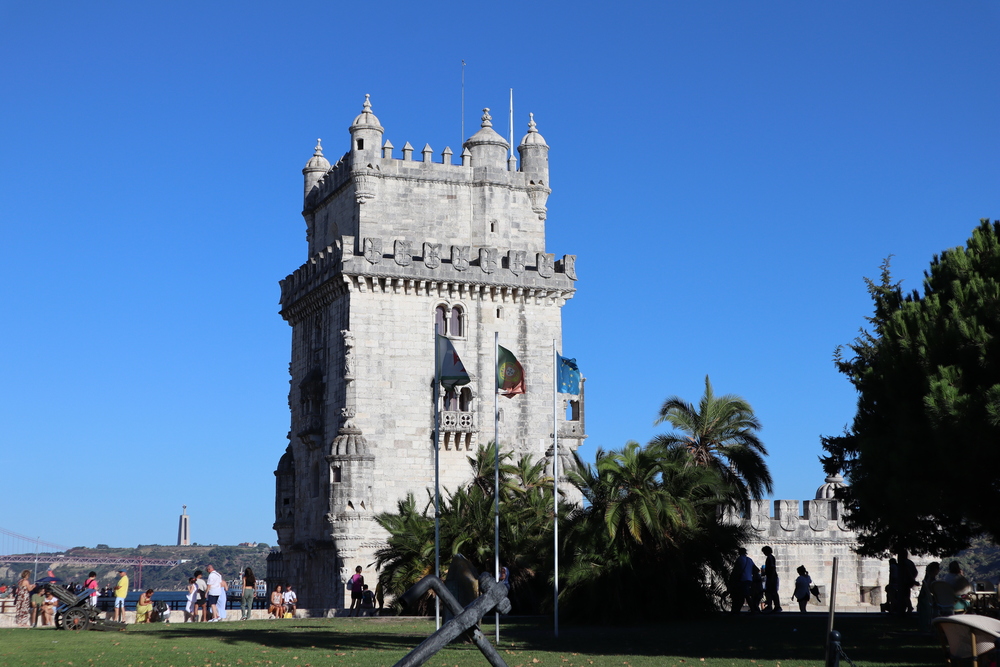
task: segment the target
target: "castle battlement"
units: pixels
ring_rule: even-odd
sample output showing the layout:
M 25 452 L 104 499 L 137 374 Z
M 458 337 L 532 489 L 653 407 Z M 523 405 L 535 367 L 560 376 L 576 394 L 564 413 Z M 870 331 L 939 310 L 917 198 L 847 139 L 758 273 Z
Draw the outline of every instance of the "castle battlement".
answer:
M 774 500 L 772 513 L 772 501 L 764 500 L 751 501 L 749 514 L 742 516 L 730 508 L 723 513 L 723 519 L 730 524 L 743 523 L 753 530 L 751 539 L 777 542 L 805 540 L 810 541 L 825 538 L 840 540 L 844 539 L 853 540 L 855 533 L 848 528 L 844 520 L 843 502 L 835 499 L 815 499 L 802 501 L 800 513 L 800 500 Z
M 527 251 L 473 246 L 449 246 L 448 256 L 442 258 L 442 244 L 422 242 L 420 255 L 413 255 L 417 244 L 403 239 L 392 239 L 393 254 L 384 253 L 382 238 L 363 238 L 364 253 L 343 256 L 338 246 L 327 246 L 280 282 L 282 307 L 287 308 L 331 278 L 342 274 L 349 289 L 431 295 L 435 293 L 446 295 L 458 294 L 465 298 L 522 301 L 526 299 L 571 299 L 575 291 L 575 255 L 565 255 L 558 261 L 552 253 L 533 253 L 530 257 Z M 352 237 L 344 237 L 344 246 L 354 246 Z
M 306 197 L 304 210 L 308 212 L 322 205 L 349 183 L 353 182 L 365 196 L 358 195 L 362 202 L 377 197 L 378 181 L 385 179 L 457 185 L 472 185 L 514 188 L 526 191 L 546 186 L 544 182 L 536 183 L 528 174 L 518 170 L 515 158 L 511 158 L 507 166 L 500 168 L 489 166 L 475 166 L 469 157 L 464 158 L 462 164 L 453 164 L 451 160 L 452 153 L 449 148 L 441 154 L 442 162 L 434 162 L 432 153 L 425 152 L 422 160 L 412 160 L 406 151 L 403 157 L 392 157 L 391 153 L 363 164 L 354 164 L 350 153 L 346 154 L 319 179 Z

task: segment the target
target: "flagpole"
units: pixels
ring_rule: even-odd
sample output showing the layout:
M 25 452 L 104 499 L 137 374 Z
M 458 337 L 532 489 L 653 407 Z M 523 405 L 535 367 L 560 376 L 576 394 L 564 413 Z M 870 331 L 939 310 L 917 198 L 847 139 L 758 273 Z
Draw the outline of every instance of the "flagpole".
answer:
M 495 431 L 494 435 L 495 453 L 495 519 L 494 523 L 495 535 L 495 579 L 499 582 L 500 569 L 499 560 L 499 458 L 499 405 L 498 401 L 499 391 L 497 377 L 499 358 L 499 333 L 495 331 L 494 360 L 494 382 L 495 386 L 494 397 L 494 423 Z M 495 612 L 495 642 L 498 647 L 500 639 L 500 627 L 499 612 Z
M 558 383 L 558 355 L 556 351 L 556 342 L 554 338 L 552 343 L 553 357 L 553 397 L 552 401 L 553 413 L 553 472 L 554 518 L 554 636 L 558 638 L 559 634 L 559 549 L 558 526 L 558 490 L 559 470 L 558 427 L 557 395 Z
M 434 337 L 435 365 L 433 389 L 434 409 L 434 440 L 433 444 L 434 458 L 435 500 L 435 576 L 440 578 L 440 495 L 439 472 L 439 439 L 440 423 L 439 404 L 440 382 L 440 372 L 441 368 L 439 347 L 437 339 L 437 325 L 435 321 L 434 326 Z M 435 596 L 435 606 L 436 628 L 440 630 L 441 624 L 440 601 L 439 596 Z

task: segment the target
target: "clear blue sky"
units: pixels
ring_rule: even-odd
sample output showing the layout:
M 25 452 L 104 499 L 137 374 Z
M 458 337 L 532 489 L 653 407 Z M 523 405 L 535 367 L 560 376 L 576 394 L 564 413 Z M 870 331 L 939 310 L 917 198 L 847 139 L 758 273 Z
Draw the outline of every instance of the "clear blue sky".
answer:
M 515 88 L 516 137 L 523 135 L 530 110 L 551 148 L 548 251 L 578 254 L 578 294 L 564 309 L 564 353 L 577 359 L 587 379 L 587 457 L 660 432 L 652 420 L 670 394 L 696 401 L 709 374 L 718 392 L 744 395 L 761 419 L 778 498 L 809 499 L 821 483 L 819 436 L 839 433 L 853 416 L 854 391 L 830 362 L 835 346 L 851 341 L 871 310 L 863 282 L 892 253 L 894 275 L 916 289 L 934 253 L 964 243 L 981 217 L 1000 218 L 1000 4 L 993 2 L 549 2 L 473 3 L 57 2 L 9 0 L 0 7 L 0 196 L 2 271 L 0 467 L 3 473 L 0 527 L 64 545 L 173 543 L 181 504 L 188 504 L 194 540 L 202 543 L 273 542 L 273 469 L 286 444 L 290 329 L 277 314 L 278 281 L 305 261 L 301 170 L 319 136 L 333 159 L 348 148 L 347 128 L 368 93 L 392 143 L 461 151 L 460 62 L 466 66 L 465 134 L 473 133 L 483 106 L 494 107 L 497 129 L 505 134 L 508 89 Z

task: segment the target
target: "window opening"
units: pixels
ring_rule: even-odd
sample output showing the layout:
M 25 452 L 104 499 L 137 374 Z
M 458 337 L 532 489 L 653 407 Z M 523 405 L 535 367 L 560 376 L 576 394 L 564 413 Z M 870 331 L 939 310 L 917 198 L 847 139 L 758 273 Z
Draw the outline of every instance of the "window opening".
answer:
M 472 396 L 472 391 L 468 388 L 462 388 L 459 398 L 459 411 L 464 412 L 469 412 L 471 408 Z
M 450 315 L 448 328 L 450 336 L 462 337 L 464 334 L 463 319 L 463 313 L 461 308 L 455 306 L 452 310 Z
M 359 150 L 363 150 L 364 148 L 364 139 L 357 139 L 357 149 Z
M 444 305 L 439 305 L 435 310 L 435 330 L 438 335 L 446 335 L 447 332 L 446 327 L 446 311 Z

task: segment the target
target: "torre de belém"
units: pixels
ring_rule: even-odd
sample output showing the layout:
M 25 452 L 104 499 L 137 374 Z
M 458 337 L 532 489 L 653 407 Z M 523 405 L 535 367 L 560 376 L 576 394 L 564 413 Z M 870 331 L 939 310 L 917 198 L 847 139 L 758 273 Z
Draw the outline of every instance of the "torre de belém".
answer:
M 349 127 L 350 148 L 332 167 L 319 145 L 303 170 L 307 261 L 281 282 L 281 316 L 292 326 L 289 444 L 276 468 L 275 528 L 280 549 L 268 559 L 268 584 L 293 583 L 302 609 L 329 610 L 345 607 L 345 578 L 360 564 L 367 569 L 386 536 L 373 519 L 412 492 L 420 500 L 434 484 L 434 446 L 439 446 L 441 489 L 456 489 L 470 475 L 467 457 L 494 438 L 494 334 L 523 364 L 528 392 L 501 402 L 499 440 L 502 451 L 545 457 L 550 467 L 553 454 L 552 348 L 561 349 L 561 308 L 575 294 L 575 256 L 548 254 L 545 237 L 546 203 L 550 192 L 548 147 L 532 119 L 517 149 L 520 160 L 509 154 L 509 143 L 493 129 L 487 109 L 480 129 L 465 142 L 457 164 L 449 147 L 437 157 L 426 143 L 418 161 L 408 141 L 398 157 L 366 95 L 362 110 Z M 434 393 L 435 331 L 449 337 L 472 379 L 456 393 L 440 396 L 441 438 L 434 444 Z M 585 438 L 581 396 L 559 395 L 558 419 L 560 467 Z

